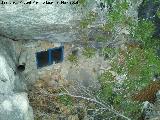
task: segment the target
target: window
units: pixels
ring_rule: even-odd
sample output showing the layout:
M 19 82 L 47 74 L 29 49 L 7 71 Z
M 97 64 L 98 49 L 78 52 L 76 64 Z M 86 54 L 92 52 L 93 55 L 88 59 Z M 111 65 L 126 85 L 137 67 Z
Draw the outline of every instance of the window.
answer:
M 45 67 L 46 66 L 50 65 L 54 63 L 59 63 L 63 61 L 63 54 L 64 50 L 63 52 L 64 47 L 62 46 L 63 47 L 49 49 L 46 51 L 37 52 L 36 54 L 37 68 Z
M 36 53 L 37 65 L 38 69 L 39 67 L 43 67 L 49 65 L 49 61 L 48 60 L 49 56 L 49 52 L 47 51 L 44 51 Z
M 51 62 L 54 63 L 52 62 L 59 63 L 63 61 L 63 47 L 59 47 L 61 48 L 55 48 L 50 50 L 51 52 Z

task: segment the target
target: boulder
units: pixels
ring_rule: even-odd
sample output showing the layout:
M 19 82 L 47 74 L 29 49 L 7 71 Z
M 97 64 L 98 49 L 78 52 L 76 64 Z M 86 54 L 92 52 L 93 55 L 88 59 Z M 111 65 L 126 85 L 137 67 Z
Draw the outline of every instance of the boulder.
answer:
M 32 109 L 29 105 L 29 100 L 28 102 L 27 94 L 25 93 L 15 93 L 17 94 L 7 95 L 0 95 L 0 119 L 3 120 L 33 120 L 33 113 Z
M 27 93 L 24 93 L 21 91 L 25 89 L 25 81 L 23 76 L 18 73 L 16 66 L 16 60 L 17 60 L 14 47 L 14 42 L 9 39 L 5 39 L 7 38 L 0 37 L 0 79 L 0 120 L 33 120 L 33 114 L 32 109 L 29 105 L 28 99 L 27 97 Z
M 160 101 L 160 89 L 156 94 L 156 101 Z
M 145 120 L 150 119 L 153 113 L 153 104 L 152 104 L 147 101 L 143 102 L 142 115 L 144 119 Z

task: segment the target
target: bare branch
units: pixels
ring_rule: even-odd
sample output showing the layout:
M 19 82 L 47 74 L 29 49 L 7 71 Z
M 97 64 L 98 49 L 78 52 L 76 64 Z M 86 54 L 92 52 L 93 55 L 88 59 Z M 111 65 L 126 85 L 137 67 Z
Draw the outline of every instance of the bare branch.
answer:
M 92 99 L 87 97 L 75 95 L 73 95 L 69 93 L 65 93 L 53 94 L 47 93 L 47 95 L 57 97 L 58 96 L 62 96 L 67 95 L 71 97 L 83 99 L 88 101 L 93 102 L 101 106 L 105 109 L 110 111 L 111 112 L 112 112 L 118 116 L 119 116 L 126 119 L 127 120 L 131 120 L 131 119 L 125 116 L 114 109 L 106 106 L 106 105 L 101 102 L 97 101 L 96 99 Z M 46 93 L 47 92 L 43 93 L 46 94 Z

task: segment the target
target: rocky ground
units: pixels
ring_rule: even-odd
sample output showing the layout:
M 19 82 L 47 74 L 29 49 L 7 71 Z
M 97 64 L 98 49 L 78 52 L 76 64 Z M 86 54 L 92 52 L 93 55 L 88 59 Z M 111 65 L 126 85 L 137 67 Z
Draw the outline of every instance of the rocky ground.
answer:
M 145 120 L 160 120 L 160 91 L 158 91 L 156 95 L 156 101 L 153 103 L 151 103 L 147 101 L 144 102 L 142 115 L 144 119 Z

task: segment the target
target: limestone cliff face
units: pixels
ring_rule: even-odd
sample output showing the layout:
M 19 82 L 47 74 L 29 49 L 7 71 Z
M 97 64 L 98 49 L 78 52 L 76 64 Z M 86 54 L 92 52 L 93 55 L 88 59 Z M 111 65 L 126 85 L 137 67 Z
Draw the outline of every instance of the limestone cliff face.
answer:
M 77 40 L 81 39 L 80 38 L 80 33 L 78 29 L 79 20 L 81 20 L 84 15 L 89 11 L 97 12 L 101 18 L 97 19 L 97 20 L 95 24 L 104 23 L 105 21 L 105 13 L 108 11 L 106 6 L 103 10 L 98 6 L 104 1 L 98 0 L 88 0 L 88 4 L 85 8 L 81 9 L 80 9 L 79 5 L 75 4 L 69 4 L 70 0 L 64 0 L 64 2 L 69 2 L 65 4 L 59 0 L 51 0 L 52 4 L 48 4 L 47 5 L 46 0 L 36 0 L 34 3 L 33 1 L 29 3 L 27 0 L 16 0 L 18 1 L 10 0 L 6 0 L 2 2 L 2 0 L 0 0 L 0 35 L 3 36 L 16 40 L 24 39 L 25 40 L 46 40 L 56 42 L 69 42 Z M 133 3 L 133 7 L 129 8 L 129 9 L 127 13 L 134 17 L 137 17 L 137 7 L 140 3 Z
M 0 37 L 0 120 L 33 120 L 33 115 L 31 107 L 30 108 L 28 100 L 26 92 L 25 93 L 21 91 L 25 89 L 25 87 L 23 82 L 24 80 L 17 71 L 16 68 L 16 57 L 14 49 L 14 43 L 9 39 L 5 39 L 7 38 Z
M 101 12 L 100 8 L 97 7 L 99 3 L 100 0 L 88 0 L 88 4 L 85 8 L 81 9 L 80 9 L 79 5 L 75 4 L 70 4 L 70 1 L 74 1 L 72 0 L 64 0 L 64 2 L 59 0 L 49 0 L 53 3 L 51 4 L 47 4 L 46 0 L 37 0 L 34 2 L 32 1 L 31 3 L 27 4 L 28 0 L 6 0 L 2 2 L 2 0 L 0 0 L 0 35 L 3 36 L 17 40 L 23 39 L 26 40 L 46 40 L 56 42 L 69 42 L 77 40 L 81 39 L 80 38 L 80 34 L 78 28 L 79 20 L 81 20 L 84 15 L 89 11 L 94 11 Z M 65 4 L 64 5 L 65 2 L 69 2 Z M 100 17 L 102 13 L 100 13 Z
M 45 39 L 55 41 L 69 41 L 73 39 L 71 38 L 75 38 L 76 31 L 72 31 L 72 26 L 74 26 L 76 21 L 80 19 L 81 15 L 78 14 L 76 9 L 77 5 L 63 4 L 61 4 L 59 0 L 54 0 L 52 4 L 48 4 L 47 5 L 46 0 L 36 0 L 35 4 L 32 0 L 32 4 L 27 4 L 28 0 L 6 0 L 3 2 L 0 0 L 0 34 L 7 36 L 14 39 L 37 39 L 35 40 L 41 39 Z M 66 0 L 64 1 L 68 2 L 71 0 Z M 57 4 L 57 1 L 59 1 L 59 4 Z

